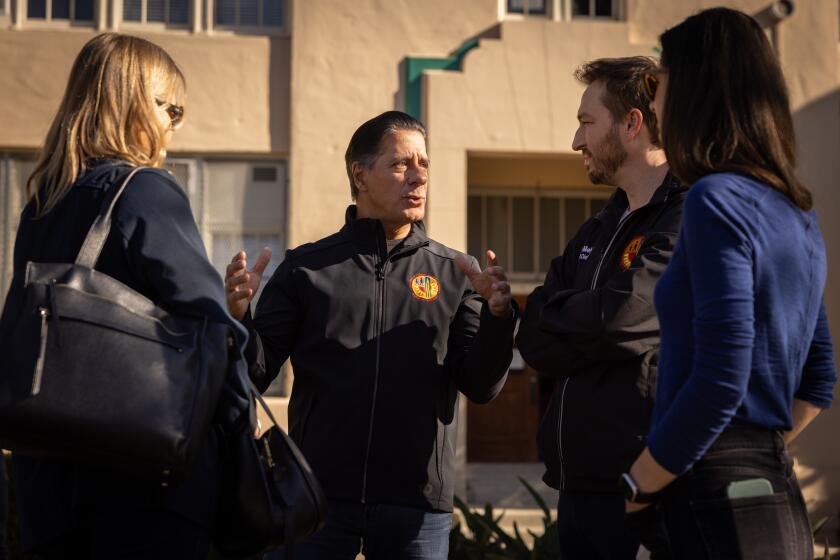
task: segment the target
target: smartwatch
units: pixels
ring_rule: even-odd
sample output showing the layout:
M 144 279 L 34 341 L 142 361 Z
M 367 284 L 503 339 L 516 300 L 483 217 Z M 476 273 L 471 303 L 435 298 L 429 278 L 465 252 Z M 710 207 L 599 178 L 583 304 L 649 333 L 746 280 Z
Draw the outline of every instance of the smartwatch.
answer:
M 648 493 L 640 491 L 636 483 L 629 473 L 623 473 L 619 481 L 619 488 L 624 497 L 627 502 L 645 504 L 654 502 L 657 499 L 659 492 Z

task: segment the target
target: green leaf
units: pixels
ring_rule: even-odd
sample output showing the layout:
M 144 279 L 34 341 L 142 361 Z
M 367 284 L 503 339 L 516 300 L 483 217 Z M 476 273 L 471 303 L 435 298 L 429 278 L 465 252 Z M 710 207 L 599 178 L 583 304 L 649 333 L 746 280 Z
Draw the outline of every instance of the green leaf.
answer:
M 541 510 L 543 511 L 545 519 L 550 522 L 551 518 L 550 510 L 540 494 L 522 477 L 518 477 L 518 478 L 537 503 Z
M 822 518 L 815 523 L 813 525 L 812 535 L 815 536 L 819 533 L 828 521 L 830 520 L 831 516 L 827 516 Z

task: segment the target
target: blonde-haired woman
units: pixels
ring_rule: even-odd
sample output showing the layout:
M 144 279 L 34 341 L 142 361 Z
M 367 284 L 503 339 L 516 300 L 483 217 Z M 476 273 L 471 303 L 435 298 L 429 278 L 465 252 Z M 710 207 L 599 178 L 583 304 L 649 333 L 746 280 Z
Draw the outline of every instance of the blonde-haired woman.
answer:
M 102 34 L 89 41 L 81 50 L 71 70 L 68 86 L 28 186 L 29 201 L 22 214 L 14 252 L 14 275 L 0 324 L 0 336 L 7 336 L 23 306 L 22 295 L 26 261 L 73 262 L 109 188 L 119 185 L 134 167 L 144 167 L 132 179 L 114 210 L 112 229 L 96 267 L 171 311 L 203 316 L 232 325 L 244 344 L 245 332 L 227 312 L 223 282 L 208 260 L 185 194 L 170 174 L 160 168 L 166 156 L 166 147 L 184 117 L 185 79 L 166 51 L 144 39 L 118 34 Z M 40 558 L 180 558 L 206 558 L 219 483 L 220 448 L 216 429 L 204 443 L 192 478 L 183 484 L 163 487 L 100 469 L 93 469 L 53 460 L 16 455 L 13 460 L 23 548 Z M 240 418 L 247 405 L 244 365 L 240 365 L 225 387 L 217 418 Z

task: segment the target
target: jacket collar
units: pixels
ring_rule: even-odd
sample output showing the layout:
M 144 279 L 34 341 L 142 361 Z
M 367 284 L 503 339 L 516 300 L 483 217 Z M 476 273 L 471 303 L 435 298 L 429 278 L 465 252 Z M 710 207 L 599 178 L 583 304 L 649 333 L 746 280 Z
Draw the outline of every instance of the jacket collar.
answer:
M 682 184 L 669 170 L 660 185 L 656 190 L 647 204 L 643 208 L 653 208 L 667 201 L 669 197 L 676 193 L 687 190 L 689 188 Z M 595 217 L 603 221 L 606 219 L 612 219 L 616 221 L 621 217 L 628 207 L 629 202 L 625 191 L 621 188 L 617 188 L 604 207 Z
M 357 206 L 354 204 L 348 206 L 345 212 L 345 224 L 341 231 L 345 234 L 364 244 L 381 241 L 383 247 L 385 243 L 385 235 L 384 228 L 381 221 L 377 219 L 367 218 L 357 218 Z M 422 245 L 428 243 L 429 239 L 425 231 L 425 225 L 422 220 L 417 222 L 412 223 L 410 233 L 405 239 L 402 245 L 405 248 Z
M 106 188 L 116 180 L 131 164 L 123 160 L 112 158 L 87 159 L 84 174 L 77 180 L 76 185 L 81 186 L 101 188 Z

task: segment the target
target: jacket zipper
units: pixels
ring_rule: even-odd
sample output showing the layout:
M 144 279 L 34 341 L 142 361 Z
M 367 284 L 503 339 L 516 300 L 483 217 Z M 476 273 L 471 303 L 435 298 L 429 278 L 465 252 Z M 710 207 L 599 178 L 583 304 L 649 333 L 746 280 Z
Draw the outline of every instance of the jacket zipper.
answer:
M 40 308 L 39 313 L 41 318 L 40 339 L 40 345 L 39 356 L 37 360 L 31 390 L 31 395 L 35 396 L 39 394 L 41 388 L 43 373 L 45 358 L 47 339 L 47 321 L 49 317 L 49 311 L 45 308 Z
M 560 490 L 565 490 L 565 468 L 562 443 L 563 416 L 566 390 L 572 378 L 567 377 L 564 382 L 561 394 L 558 417 L 557 445 L 561 471 Z M 595 289 L 603 263 L 611 248 L 621 231 L 624 225 L 636 211 L 634 210 L 626 215 L 618 224 L 615 231 L 606 248 L 603 252 L 599 261 L 590 289 Z
M 590 289 L 595 290 L 596 286 L 603 263 L 613 244 L 621 232 L 624 225 L 628 222 L 630 217 L 637 211 L 635 210 L 626 215 L 619 223 L 605 250 L 602 254 L 597 267 Z
M 560 476 L 561 474 L 560 487 L 561 491 L 565 489 L 565 469 L 562 445 L 562 430 L 565 394 L 570 379 L 568 376 L 564 382 L 561 394 L 557 426 L 558 424 L 558 437 L 557 441 L 558 445 L 558 453 L 561 469 Z
M 381 336 L 384 329 L 384 322 L 385 284 L 386 270 L 388 262 L 388 255 L 384 260 L 380 260 L 378 249 L 379 245 L 377 236 L 377 262 L 375 266 L 376 294 L 375 303 L 375 307 L 377 315 L 376 344 L 376 357 L 374 375 L 374 381 L 369 428 L 363 471 L 361 503 L 366 504 L 366 499 L 367 477 L 374 424 L 375 407 L 378 389 L 378 381 L 380 365 L 380 352 Z

